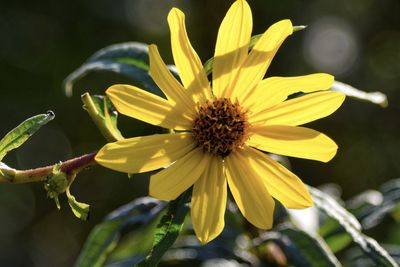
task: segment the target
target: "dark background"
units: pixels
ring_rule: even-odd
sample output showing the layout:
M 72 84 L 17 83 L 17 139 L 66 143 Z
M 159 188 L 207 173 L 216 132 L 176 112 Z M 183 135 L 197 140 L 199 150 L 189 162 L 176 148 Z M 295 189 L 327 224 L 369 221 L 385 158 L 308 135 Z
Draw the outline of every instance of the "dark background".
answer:
M 73 97 L 67 98 L 62 89 L 62 80 L 95 51 L 110 44 L 132 41 L 157 44 L 166 62 L 172 63 L 166 15 L 172 6 L 180 7 L 186 14 L 187 29 L 193 45 L 204 62 L 212 56 L 218 27 L 232 1 L 196 0 L 136 0 L 114 1 L 99 0 L 77 1 L 29 1 L 17 0 L 0 2 L 0 137 L 28 117 L 51 110 L 55 111 L 56 119 L 43 128 L 22 147 L 5 158 L 5 163 L 15 168 L 26 169 L 50 164 L 99 149 L 105 142 L 81 106 L 80 93 L 102 93 L 110 84 L 130 81 L 108 73 L 90 75 L 76 85 Z M 289 17 L 295 25 L 308 25 L 307 29 L 288 38 L 276 56 L 268 74 L 284 76 L 301 75 L 316 72 L 327 72 L 335 75 L 336 79 L 366 91 L 381 91 L 388 95 L 389 107 L 385 109 L 373 104 L 347 99 L 343 107 L 332 116 L 308 125 L 329 135 L 339 144 L 339 153 L 328 164 L 298 159 L 291 160 L 293 170 L 306 182 L 315 186 L 327 183 L 335 183 L 341 186 L 344 199 L 370 188 L 376 188 L 385 181 L 397 177 L 400 170 L 399 132 L 400 32 L 400 2 L 396 0 L 277 1 L 253 0 L 248 2 L 252 8 L 254 20 L 254 34 L 262 33 L 270 24 Z M 42 184 L 0 185 L 0 266 L 71 266 L 91 228 L 110 211 L 140 195 L 147 194 L 147 179 L 138 177 L 130 181 L 125 175 L 95 167 L 80 174 L 71 190 L 77 199 L 91 204 L 91 217 L 87 223 L 74 218 L 63 195 L 61 199 L 62 208 L 59 212 L 51 199 L 47 199 Z M 120 124 L 125 136 L 147 134 L 150 129 L 143 124 L 131 124 L 131 120 L 121 117 Z

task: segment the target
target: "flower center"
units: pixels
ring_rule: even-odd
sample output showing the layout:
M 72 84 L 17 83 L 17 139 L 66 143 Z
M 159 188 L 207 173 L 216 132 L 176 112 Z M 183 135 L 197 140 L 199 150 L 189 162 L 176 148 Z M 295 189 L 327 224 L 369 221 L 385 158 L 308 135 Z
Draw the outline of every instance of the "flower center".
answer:
M 198 115 L 194 120 L 194 123 L 192 132 L 198 146 L 202 146 L 204 150 L 212 154 L 224 157 L 228 156 L 233 151 L 244 144 L 248 136 L 247 134 L 249 125 L 246 114 L 241 108 L 238 103 L 232 103 L 230 99 L 226 98 L 220 98 L 212 102 L 208 101 L 199 108 Z

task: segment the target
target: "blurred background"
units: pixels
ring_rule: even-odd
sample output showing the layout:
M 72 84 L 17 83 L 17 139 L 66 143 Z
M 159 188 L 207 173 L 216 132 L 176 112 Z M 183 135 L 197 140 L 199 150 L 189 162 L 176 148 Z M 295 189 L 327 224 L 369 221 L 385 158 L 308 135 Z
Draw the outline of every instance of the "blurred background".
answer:
M 174 5 L 185 11 L 188 34 L 194 47 L 204 62 L 212 56 L 219 24 L 232 1 L 196 0 L 135 0 L 113 1 L 101 0 L 71 1 L 15 1 L 0 1 L 0 108 L 0 137 L 27 118 L 51 110 L 55 111 L 56 119 L 44 127 L 24 145 L 4 159 L 5 163 L 15 168 L 26 169 L 47 165 L 99 149 L 105 141 L 81 106 L 80 95 L 85 92 L 101 94 L 110 85 L 117 82 L 130 83 L 127 79 L 109 73 L 90 75 L 75 85 L 73 97 L 67 98 L 62 89 L 62 80 L 97 50 L 115 43 L 134 41 L 157 44 L 165 61 L 172 64 L 166 15 Z M 332 116 L 308 125 L 331 136 L 339 145 L 338 155 L 328 164 L 291 158 L 292 170 L 313 187 L 331 182 L 339 185 L 344 199 L 370 188 L 376 188 L 385 181 L 398 177 L 400 170 L 400 126 L 399 122 L 400 80 L 400 2 L 396 0 L 277 1 L 249 0 L 254 20 L 253 34 L 261 33 L 272 23 L 285 18 L 291 19 L 294 25 L 309 25 L 306 30 L 293 34 L 282 46 L 268 72 L 268 76 L 292 76 L 318 72 L 327 72 L 335 75 L 336 79 L 366 91 L 381 91 L 388 95 L 389 107 L 385 109 L 373 104 L 347 99 L 343 107 Z M 107 213 L 138 196 L 147 194 L 147 179 L 139 176 L 129 180 L 126 175 L 109 171 L 99 167 L 94 167 L 80 174 L 71 190 L 78 200 L 91 204 L 91 215 L 89 221 L 83 222 L 73 216 L 64 196 L 61 197 L 62 210 L 58 211 L 53 201 L 47 198 L 42 184 L 0 185 L 0 266 L 72 266 L 89 232 Z M 121 116 L 119 124 L 124 136 L 151 134 L 154 128 Z

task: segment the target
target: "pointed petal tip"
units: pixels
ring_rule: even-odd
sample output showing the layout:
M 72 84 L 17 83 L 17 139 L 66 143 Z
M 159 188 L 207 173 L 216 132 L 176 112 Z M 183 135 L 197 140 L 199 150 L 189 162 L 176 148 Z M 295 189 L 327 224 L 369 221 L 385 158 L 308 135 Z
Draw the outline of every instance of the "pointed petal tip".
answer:
M 286 208 L 291 209 L 305 209 L 313 206 L 314 205 L 313 200 L 306 185 L 302 182 L 300 183 L 303 185 L 304 189 L 301 195 L 301 198 L 297 199 L 299 200 L 298 202 L 284 205 Z
M 343 103 L 344 103 L 346 96 L 344 93 L 340 92 L 333 91 L 329 93 L 333 94 L 332 95 L 334 99 L 335 98 L 337 100 L 336 105 L 337 106 L 336 109 L 334 109 L 331 113 L 331 114 L 335 112 L 336 110 L 340 108 Z
M 197 237 L 201 244 L 204 245 L 212 241 L 220 235 L 223 230 L 225 225 L 224 221 L 221 222 L 222 225 L 216 226 L 215 229 L 216 231 L 212 233 L 208 232 L 206 233 L 202 233 L 198 230 L 194 229 Z
M 172 16 L 176 15 L 178 16 L 182 16 L 184 17 L 185 15 L 181 10 L 175 7 L 173 7 L 169 12 L 167 18 L 167 19 L 170 23 L 171 18 L 172 20 L 173 18 Z
M 334 82 L 335 78 L 333 75 L 326 73 L 317 73 L 312 75 L 318 75 L 323 79 L 319 82 L 325 86 L 322 87 L 326 87 L 323 89 L 327 89 L 331 88 Z
M 153 44 L 149 44 L 148 47 L 149 51 L 152 51 L 157 50 L 157 45 Z
M 285 20 L 281 20 L 271 26 L 271 27 L 276 25 L 276 28 L 279 24 L 280 27 L 286 26 L 284 27 L 287 27 L 289 32 L 291 32 L 288 34 L 292 34 L 293 32 L 293 25 L 290 19 L 283 19 Z
M 264 230 L 268 230 L 272 228 L 273 226 L 273 219 L 262 221 L 261 220 L 257 221 L 251 220 L 253 221 L 251 221 L 246 218 L 249 222 L 258 228 Z
M 150 182 L 148 195 L 151 197 L 161 200 L 166 201 L 171 201 L 175 199 L 173 198 L 167 197 L 167 195 L 163 194 L 162 195 L 162 190 L 157 189 L 153 182 L 152 184 L 152 179 L 150 179 Z
M 285 208 L 290 209 L 295 209 L 297 210 L 309 208 L 315 205 L 309 193 L 307 195 L 303 196 L 303 200 L 300 202 L 295 204 L 289 205 L 285 205 Z
M 337 153 L 338 147 L 336 143 L 332 140 L 332 147 L 330 153 L 327 154 L 325 158 L 321 159 L 320 161 L 326 163 L 330 161 L 334 158 Z

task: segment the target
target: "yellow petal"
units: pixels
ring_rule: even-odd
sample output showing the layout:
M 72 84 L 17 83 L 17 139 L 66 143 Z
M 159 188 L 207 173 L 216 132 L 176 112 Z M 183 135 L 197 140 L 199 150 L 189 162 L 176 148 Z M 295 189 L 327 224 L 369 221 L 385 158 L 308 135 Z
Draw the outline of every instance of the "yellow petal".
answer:
M 325 135 L 317 131 L 303 127 L 289 126 L 272 125 L 270 126 L 256 126 L 251 129 L 252 133 L 250 137 L 246 142 L 246 144 L 268 152 L 272 153 L 301 158 L 310 159 L 327 162 L 333 158 L 337 150 L 337 146 L 335 142 Z
M 208 166 L 201 176 L 194 185 L 193 189 L 191 205 L 191 214 L 193 227 L 196 234 L 201 243 L 205 244 L 211 241 L 221 233 L 224 227 L 224 216 L 226 207 L 227 195 L 227 186 L 225 176 L 223 173 L 222 164 L 222 159 L 219 157 L 212 157 Z
M 173 106 L 177 105 L 185 110 L 187 110 L 190 115 L 194 115 L 196 111 L 195 108 L 195 104 L 192 98 L 188 93 L 188 92 L 176 79 L 171 73 L 168 69 L 161 57 L 159 53 L 156 45 L 150 45 L 149 48 L 150 74 L 154 81 L 163 92 L 166 96 L 169 101 Z
M 292 34 L 293 28 L 292 24 L 290 20 L 283 20 L 274 24 L 262 35 L 253 48 L 244 62 L 238 74 L 238 78 L 235 82 L 231 97 L 233 99 L 237 98 L 240 103 L 249 95 L 253 92 L 257 85 L 263 78 L 273 58 L 280 46 L 287 37 Z
M 229 94 L 231 85 L 236 77 L 239 68 L 246 58 L 248 53 L 248 45 L 250 41 L 252 26 L 252 14 L 249 6 L 245 0 L 239 0 L 234 2 L 223 20 L 219 29 L 214 56 L 213 71 L 213 86 L 214 94 L 218 97 L 225 97 L 227 92 Z
M 151 176 L 150 183 L 149 195 L 156 198 L 164 200 L 173 200 L 195 183 L 203 173 L 207 166 L 210 158 L 209 154 L 203 152 L 201 148 L 197 148 L 184 156 L 172 164 L 172 165 L 156 174 Z
M 115 170 L 128 173 L 138 173 L 158 169 L 168 165 L 186 154 L 195 147 L 195 142 L 194 142 L 191 134 L 160 134 L 148 136 L 129 138 L 105 145 L 97 154 L 95 159 L 102 166 Z
M 345 95 L 338 92 L 325 91 L 323 92 L 318 92 L 295 98 L 274 106 L 267 110 L 249 115 L 249 122 L 253 125 L 288 125 L 295 126 L 307 123 L 327 116 L 331 114 L 339 108 L 345 99 Z
M 190 116 L 184 110 L 172 105 L 166 100 L 136 87 L 128 85 L 116 84 L 107 89 L 106 93 L 110 98 L 112 102 L 118 111 L 123 114 L 143 121 L 152 124 L 172 129 L 183 130 L 191 129 L 193 124 Z
M 175 64 L 178 70 L 179 75 L 185 88 L 193 92 L 195 102 L 199 101 L 203 102 L 211 98 L 211 91 L 207 77 L 205 73 L 201 62 L 197 54 L 193 48 L 188 38 L 185 26 L 185 16 L 178 8 L 173 8 L 169 13 L 168 20 L 171 36 L 171 45 Z
M 262 174 L 255 171 L 248 165 L 249 159 L 242 155 L 243 151 L 238 149 L 236 152 L 232 153 L 225 159 L 226 173 L 228 184 L 236 203 L 238 206 L 241 212 L 247 220 L 257 227 L 263 229 L 267 229 L 272 228 L 274 207 L 275 203 L 268 191 L 263 181 Z
M 295 93 L 300 92 L 308 93 L 320 90 L 325 90 L 330 88 L 334 80 L 334 77 L 328 74 L 322 73 L 318 73 L 309 75 L 293 77 L 273 77 L 262 80 L 258 85 L 255 91 L 244 100 L 241 105 L 249 109 L 254 113 L 264 110 L 282 102 L 287 99 L 288 96 Z
M 268 156 L 257 150 L 249 147 L 245 147 L 244 155 L 249 159 L 249 168 L 253 169 L 254 172 L 259 173 L 263 180 L 263 182 L 271 195 L 282 203 L 286 208 L 297 209 L 307 208 L 313 205 L 313 202 L 307 189 L 303 182 L 294 174 L 278 163 L 273 160 Z

